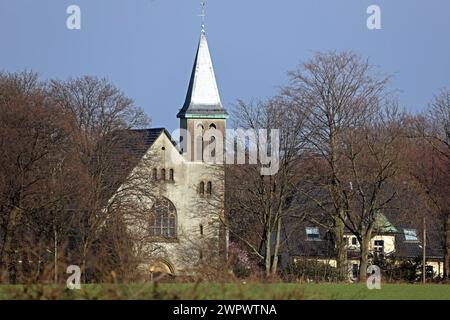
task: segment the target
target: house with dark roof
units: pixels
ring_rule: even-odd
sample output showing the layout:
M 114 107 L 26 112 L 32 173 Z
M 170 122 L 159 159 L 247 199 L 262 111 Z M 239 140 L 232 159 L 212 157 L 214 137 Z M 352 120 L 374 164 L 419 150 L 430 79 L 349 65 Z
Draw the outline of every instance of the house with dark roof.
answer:
M 379 213 L 369 249 L 369 260 L 371 264 L 380 265 L 381 269 L 387 262 L 395 266 L 406 262 L 421 263 L 424 252 L 423 238 L 420 230 L 422 226 L 417 226 L 410 222 L 401 221 L 395 214 L 385 214 Z M 284 239 L 286 244 L 282 256 L 282 267 L 286 268 L 301 261 L 311 261 L 323 263 L 336 268 L 336 248 L 330 231 L 331 225 L 327 225 L 327 221 L 317 219 L 306 219 L 300 222 L 289 222 L 287 228 L 288 232 Z M 425 254 L 427 277 L 432 278 L 443 277 L 444 254 L 439 247 L 439 241 L 430 233 L 426 239 Z M 347 229 L 344 236 L 346 242 L 348 278 L 352 281 L 357 279 L 361 254 L 360 245 L 356 236 Z

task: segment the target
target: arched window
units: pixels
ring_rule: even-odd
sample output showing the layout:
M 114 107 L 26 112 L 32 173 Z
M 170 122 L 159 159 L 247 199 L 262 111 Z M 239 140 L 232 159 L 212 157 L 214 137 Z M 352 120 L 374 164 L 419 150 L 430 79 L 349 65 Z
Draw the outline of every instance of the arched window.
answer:
M 177 234 L 176 230 L 177 220 L 177 216 L 176 209 L 172 202 L 165 198 L 163 198 L 156 201 L 152 208 L 150 216 L 149 227 L 149 232 L 150 236 L 155 237 L 176 238 Z
M 162 180 L 166 180 L 166 171 L 167 170 L 163 169 L 161 171 L 161 178 Z
M 211 137 L 210 146 L 211 144 L 213 149 L 211 151 L 211 157 L 214 158 L 216 157 L 216 145 L 215 140 L 217 139 L 213 136 Z
M 199 193 L 203 195 L 205 192 L 205 184 L 202 180 L 202 182 L 200 182 L 199 187 Z
M 203 161 L 204 140 L 203 138 L 204 132 L 204 127 L 200 122 L 197 126 L 197 132 L 194 134 L 196 134 L 195 141 L 196 146 L 194 150 L 194 160 L 197 161 Z
M 169 177 L 170 181 L 174 181 L 174 170 L 172 169 L 170 169 L 169 173 Z
M 212 135 L 209 142 L 208 143 L 211 151 L 210 156 L 213 158 L 217 157 L 216 156 L 216 146 L 217 148 L 216 141 L 216 135 L 219 134 L 215 132 L 217 129 L 215 124 L 213 123 L 212 122 L 209 126 L 210 134 Z
M 212 183 L 210 180 L 207 184 L 207 194 L 210 195 L 212 194 Z
M 155 167 L 153 170 L 153 174 L 152 175 L 154 180 L 157 180 L 157 170 Z

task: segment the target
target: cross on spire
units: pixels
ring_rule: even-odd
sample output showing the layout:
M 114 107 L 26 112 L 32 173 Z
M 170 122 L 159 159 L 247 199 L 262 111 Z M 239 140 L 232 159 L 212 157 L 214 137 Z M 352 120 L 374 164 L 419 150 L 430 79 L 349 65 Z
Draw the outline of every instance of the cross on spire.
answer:
M 204 35 L 205 33 L 205 19 L 206 15 L 205 10 L 206 4 L 206 0 L 202 0 L 200 3 L 201 7 L 201 14 L 198 16 L 201 17 L 201 23 L 202 21 L 201 27 L 201 31 Z

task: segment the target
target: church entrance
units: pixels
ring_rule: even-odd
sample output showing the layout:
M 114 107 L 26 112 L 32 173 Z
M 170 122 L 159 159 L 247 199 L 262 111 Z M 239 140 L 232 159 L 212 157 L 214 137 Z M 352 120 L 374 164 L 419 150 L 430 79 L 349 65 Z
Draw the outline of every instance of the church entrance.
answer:
M 166 278 L 174 276 L 174 269 L 172 265 L 167 261 L 163 260 L 155 260 L 157 261 L 152 261 L 149 265 L 148 269 L 149 275 L 149 280 L 152 281 L 157 281 Z

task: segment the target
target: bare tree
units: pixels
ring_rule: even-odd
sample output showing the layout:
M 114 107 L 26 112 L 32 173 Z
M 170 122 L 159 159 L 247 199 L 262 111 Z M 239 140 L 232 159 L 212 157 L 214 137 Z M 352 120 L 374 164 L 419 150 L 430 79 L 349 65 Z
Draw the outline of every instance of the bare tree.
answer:
M 415 175 L 418 181 L 424 188 L 427 195 L 437 211 L 443 226 L 443 247 L 445 256 L 444 269 L 445 276 L 448 277 L 450 272 L 450 212 L 447 193 L 446 192 L 448 183 L 447 179 L 450 173 L 450 89 L 443 89 L 439 94 L 435 96 L 424 116 L 416 120 L 416 135 L 424 139 L 432 148 L 435 154 L 430 163 L 432 170 L 428 171 L 430 176 L 426 177 Z
M 325 165 L 315 176 L 309 175 L 314 180 L 304 185 L 317 184 L 323 191 L 311 194 L 308 190 L 304 190 L 304 194 L 317 204 L 317 208 L 333 220 L 333 231 L 337 252 L 337 267 L 339 271 L 340 278 L 344 279 L 346 275 L 346 253 L 344 239 L 345 222 L 347 218 L 349 186 L 345 181 L 346 168 L 342 167 L 343 159 L 342 145 L 344 136 L 350 129 L 364 126 L 367 118 L 372 118 L 385 94 L 385 87 L 388 81 L 388 77 L 378 74 L 370 64 L 354 53 L 348 52 L 317 53 L 313 58 L 295 70 L 289 73 L 291 84 L 284 89 L 284 95 L 293 101 L 292 103 L 302 106 L 302 111 L 306 119 L 305 124 L 307 132 L 308 147 L 313 155 L 322 159 Z
M 348 184 L 349 188 L 345 193 L 344 204 L 346 208 L 345 226 L 357 237 L 361 249 L 360 256 L 359 281 L 366 281 L 370 242 L 375 231 L 381 232 L 388 226 L 379 225 L 380 215 L 389 209 L 393 209 L 393 202 L 399 194 L 398 185 L 395 180 L 400 176 L 399 163 L 399 151 L 401 144 L 401 123 L 396 111 L 388 109 L 387 111 L 380 111 L 378 116 L 372 118 L 365 126 L 348 130 L 343 141 L 343 160 L 342 167 L 346 168 L 341 178 L 341 183 Z
M 131 193 L 140 191 L 146 193 L 151 192 L 149 174 L 144 176 L 131 169 L 138 164 L 141 159 L 135 157 L 132 151 L 122 146 L 133 146 L 134 150 L 143 149 L 144 137 L 132 133 L 129 129 L 138 129 L 148 125 L 149 119 L 140 108 L 136 107 L 132 101 L 105 79 L 85 76 L 80 78 L 63 81 L 51 81 L 47 89 L 48 95 L 56 102 L 62 106 L 67 113 L 73 120 L 71 131 L 74 146 L 77 151 L 79 164 L 79 178 L 81 191 L 78 198 L 74 201 L 75 209 L 79 214 L 77 221 L 81 263 L 84 269 L 84 278 L 86 282 L 88 259 L 96 256 L 92 250 L 92 245 L 97 241 L 110 217 L 121 212 L 129 210 L 130 202 L 124 200 Z
M 245 244 L 258 259 L 263 262 L 266 276 L 273 275 L 277 273 L 282 246 L 285 241 L 284 224 L 285 218 L 294 215 L 299 215 L 299 211 L 292 200 L 296 195 L 296 189 L 299 182 L 299 177 L 297 165 L 303 148 L 304 121 L 301 113 L 296 110 L 294 105 L 287 104 L 282 97 L 276 97 L 267 101 L 256 104 L 247 104 L 243 102 L 239 102 L 234 111 L 235 126 L 244 130 L 250 130 L 255 133 L 254 140 L 239 142 L 250 147 L 247 151 L 251 153 L 252 146 L 256 148 L 259 134 L 266 134 L 259 129 L 269 130 L 274 129 L 279 130 L 280 137 L 279 154 L 279 165 L 279 170 L 272 175 L 261 175 L 261 169 L 263 165 L 260 161 L 256 161 L 252 164 L 232 166 L 228 168 L 226 177 L 227 211 L 230 215 L 228 221 L 231 234 Z M 272 148 L 275 146 L 272 140 Z
M 36 74 L 28 72 L 18 74 L 0 74 L 0 140 L 2 160 L 0 166 L 0 187 L 1 257 L 0 263 L 6 281 L 14 281 L 13 277 L 19 276 L 18 268 L 27 269 L 28 274 L 39 274 L 39 270 L 44 269 L 49 251 L 55 250 L 54 256 L 56 261 L 58 244 L 54 243 L 52 236 L 55 231 L 71 224 L 67 216 L 58 220 L 53 218 L 56 212 L 65 213 L 62 203 L 73 193 L 74 189 L 71 183 L 75 178 L 72 168 L 73 150 L 70 143 L 70 124 L 67 120 L 63 109 L 47 98 Z

